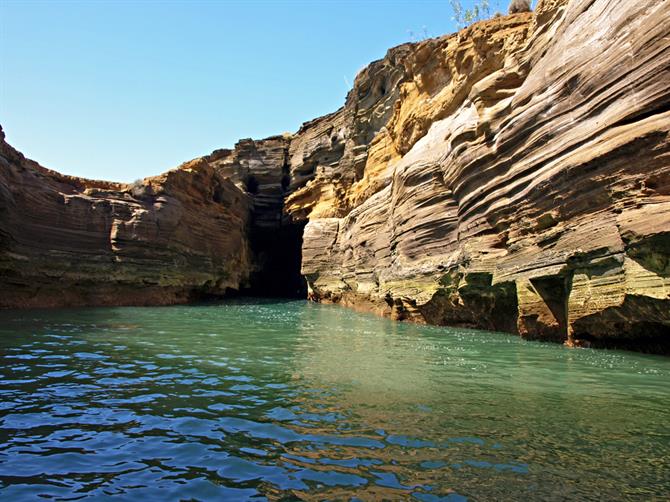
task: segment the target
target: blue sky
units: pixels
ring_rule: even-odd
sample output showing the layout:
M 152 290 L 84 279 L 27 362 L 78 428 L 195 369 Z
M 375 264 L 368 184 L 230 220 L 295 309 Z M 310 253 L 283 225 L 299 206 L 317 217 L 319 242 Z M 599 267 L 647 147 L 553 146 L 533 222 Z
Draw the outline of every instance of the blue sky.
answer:
M 187 160 L 233 144 L 239 138 L 258 138 L 298 129 L 301 123 L 341 107 L 356 72 L 372 60 L 381 58 L 388 48 L 413 39 L 455 31 L 449 0 L 421 1 L 187 1 L 86 1 L 29 1 L 0 0 L 0 121 L 9 142 L 27 156 L 64 173 L 100 179 L 128 181 L 162 172 Z M 490 3 L 505 6 L 505 0 Z M 463 0 L 464 7 L 473 0 Z

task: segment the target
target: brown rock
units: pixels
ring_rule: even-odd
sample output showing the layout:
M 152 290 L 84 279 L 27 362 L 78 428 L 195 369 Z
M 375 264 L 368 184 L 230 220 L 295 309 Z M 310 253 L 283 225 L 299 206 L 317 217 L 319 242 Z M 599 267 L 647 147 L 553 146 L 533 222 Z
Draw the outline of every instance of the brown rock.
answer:
M 670 212 L 670 110 L 670 48 L 669 6 L 663 2 L 596 1 L 541 2 L 535 15 L 523 14 L 476 24 L 458 34 L 411 46 L 403 62 L 407 70 L 390 120 L 370 144 L 382 143 L 381 136 L 389 137 L 393 153 L 384 157 L 388 168 L 372 168 L 387 175 L 377 191 L 342 215 L 322 208 L 320 214 L 341 217 L 321 221 L 312 216 L 306 228 L 303 266 L 313 299 L 362 297 L 393 312 L 402 304 L 403 317 L 425 322 L 511 331 L 528 337 L 566 341 L 587 340 L 594 345 L 667 345 L 670 332 Z M 341 187 L 341 178 L 332 183 L 350 194 L 357 186 Z M 318 194 L 329 193 L 326 181 L 321 181 Z
M 246 236 L 249 198 L 232 183 L 203 161 L 192 161 L 162 175 L 137 182 L 134 186 L 68 177 L 45 169 L 24 157 L 5 143 L 3 133 L 0 147 L 0 307 L 46 307 L 72 305 L 138 305 L 183 302 L 209 294 L 222 295 L 229 288 L 237 289 L 247 280 L 251 269 L 249 244 Z

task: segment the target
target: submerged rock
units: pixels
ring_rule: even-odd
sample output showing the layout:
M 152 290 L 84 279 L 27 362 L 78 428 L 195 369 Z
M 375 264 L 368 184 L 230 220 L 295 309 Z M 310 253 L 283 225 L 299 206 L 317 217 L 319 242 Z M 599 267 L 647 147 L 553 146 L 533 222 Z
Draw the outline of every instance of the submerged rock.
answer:
M 536 10 L 479 22 L 455 34 L 397 47 L 359 73 L 342 109 L 307 123 L 295 134 L 241 142 L 232 150 L 220 150 L 134 187 L 61 176 L 28 161 L 3 142 L 0 178 L 0 306 L 138 303 L 166 303 L 248 287 L 270 288 L 297 275 L 298 258 L 286 239 L 300 244 L 300 229 L 304 226 L 301 265 L 311 300 L 335 302 L 405 320 L 506 331 L 529 337 L 576 344 L 609 345 L 666 350 L 670 344 L 670 77 L 670 4 L 656 0 L 539 0 Z M 286 275 L 275 274 L 284 259 L 292 262 Z

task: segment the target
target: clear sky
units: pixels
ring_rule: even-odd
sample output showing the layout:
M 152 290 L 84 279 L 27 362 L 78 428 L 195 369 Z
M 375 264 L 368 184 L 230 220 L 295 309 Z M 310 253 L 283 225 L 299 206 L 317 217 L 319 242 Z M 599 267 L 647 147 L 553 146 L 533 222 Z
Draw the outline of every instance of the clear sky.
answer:
M 388 48 L 411 40 L 456 31 L 448 0 L 420 1 L 187 1 L 60 1 L 0 0 L 0 121 L 9 142 L 27 156 L 63 173 L 100 179 L 127 181 L 159 173 L 218 148 L 231 147 L 239 138 L 260 138 L 298 129 L 301 123 L 341 107 L 357 71 L 368 63 L 383 56 Z M 506 0 L 492 0 L 493 10 L 506 10 Z M 470 6 L 473 0 L 462 0 L 463 6 Z

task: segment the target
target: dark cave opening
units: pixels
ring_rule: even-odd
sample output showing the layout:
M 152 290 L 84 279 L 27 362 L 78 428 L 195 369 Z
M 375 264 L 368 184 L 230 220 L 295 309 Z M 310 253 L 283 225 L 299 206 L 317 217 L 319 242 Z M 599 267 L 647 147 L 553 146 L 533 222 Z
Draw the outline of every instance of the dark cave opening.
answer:
M 262 297 L 287 298 L 299 298 L 303 299 L 307 297 L 307 285 L 305 279 L 301 274 L 301 261 L 302 237 L 306 222 L 284 224 L 280 226 L 253 226 L 250 232 L 250 241 L 256 264 L 256 270 L 251 274 L 249 287 L 239 292 L 243 295 Z
M 253 175 L 249 175 L 245 180 L 245 187 L 248 193 L 255 195 L 258 193 L 259 189 L 259 183 L 257 179 Z
M 645 353 L 670 356 L 670 337 L 668 337 L 668 326 L 660 322 L 646 321 L 642 321 L 631 324 L 621 323 L 614 325 L 615 331 L 621 333 L 629 333 L 625 336 L 617 336 L 601 337 L 585 332 L 578 332 L 574 334 L 575 341 L 580 343 L 580 345 L 593 348 L 627 350 Z

